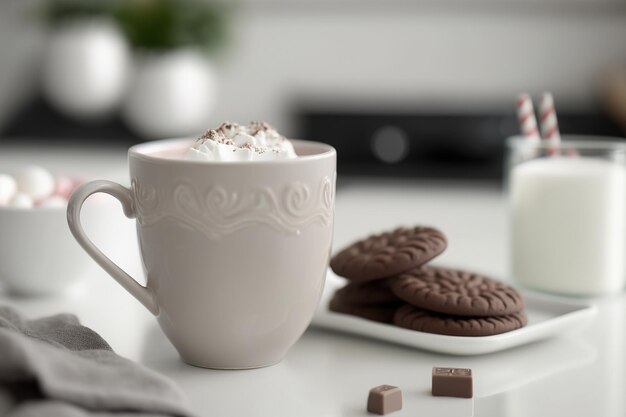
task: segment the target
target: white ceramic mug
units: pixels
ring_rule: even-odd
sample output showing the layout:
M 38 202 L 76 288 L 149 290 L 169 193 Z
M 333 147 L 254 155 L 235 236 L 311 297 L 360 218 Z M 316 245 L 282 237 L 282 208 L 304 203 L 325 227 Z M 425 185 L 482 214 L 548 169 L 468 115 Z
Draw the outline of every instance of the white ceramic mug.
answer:
M 242 369 L 266 366 L 279 362 L 308 326 L 321 296 L 330 255 L 333 226 L 336 167 L 336 152 L 331 146 L 315 142 L 293 141 L 298 159 L 246 162 L 209 162 L 184 160 L 182 156 L 192 144 L 191 140 L 177 139 L 149 142 L 129 149 L 131 189 L 109 181 L 95 181 L 83 185 L 73 195 L 68 206 L 68 222 L 73 235 L 89 255 L 157 318 L 163 330 L 186 363 L 202 367 L 228 369 Z M 108 193 L 119 200 L 127 217 L 136 217 L 138 235 L 147 284 L 142 286 L 105 256 L 86 236 L 80 223 L 80 210 L 85 199 L 97 192 Z

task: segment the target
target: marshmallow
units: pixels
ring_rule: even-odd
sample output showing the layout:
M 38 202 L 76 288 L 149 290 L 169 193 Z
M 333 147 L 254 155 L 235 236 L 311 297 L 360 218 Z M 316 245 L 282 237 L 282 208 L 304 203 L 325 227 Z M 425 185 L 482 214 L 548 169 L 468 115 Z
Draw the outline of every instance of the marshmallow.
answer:
M 53 194 L 56 196 L 60 196 L 68 200 L 75 188 L 75 182 L 70 177 L 64 176 L 60 176 L 56 178 Z
M 0 174 L 0 206 L 7 205 L 16 193 L 17 189 L 16 181 L 9 175 L 4 174 Z
M 247 126 L 242 126 L 235 123 L 225 122 L 216 129 L 207 131 L 203 136 L 198 139 L 186 155 L 186 159 L 206 161 L 259 161 L 276 160 L 296 158 L 297 156 L 291 142 L 266 123 L 260 122 L 253 122 Z
M 56 195 L 53 195 L 41 201 L 38 205 L 39 207 L 46 208 L 65 208 L 67 205 L 67 201 L 64 197 Z
M 53 176 L 46 169 L 36 166 L 26 166 L 19 170 L 14 176 L 17 186 L 18 191 L 31 197 L 32 200 L 41 200 L 51 195 L 54 190 L 55 185 Z
M 21 208 L 28 209 L 34 207 L 34 201 L 29 195 L 24 193 L 18 192 L 13 197 L 9 202 L 9 206 L 15 208 Z

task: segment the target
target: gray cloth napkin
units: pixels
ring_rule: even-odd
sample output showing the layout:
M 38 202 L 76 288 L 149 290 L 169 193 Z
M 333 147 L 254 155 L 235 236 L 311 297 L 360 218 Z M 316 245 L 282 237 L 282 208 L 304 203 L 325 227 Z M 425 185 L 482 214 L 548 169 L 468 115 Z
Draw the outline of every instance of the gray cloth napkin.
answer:
M 12 308 L 0 307 L 0 416 L 22 417 L 39 416 L 51 417 L 116 416 L 190 416 L 184 397 L 174 383 L 151 371 L 114 353 L 110 346 L 94 331 L 81 325 L 74 315 L 62 314 L 35 320 L 27 320 Z

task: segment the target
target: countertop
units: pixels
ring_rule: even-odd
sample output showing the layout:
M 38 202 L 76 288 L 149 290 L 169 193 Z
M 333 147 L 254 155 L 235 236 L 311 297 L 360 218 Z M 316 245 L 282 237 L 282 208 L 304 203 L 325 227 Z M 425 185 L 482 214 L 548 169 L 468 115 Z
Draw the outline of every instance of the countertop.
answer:
M 591 301 L 598 305 L 598 313 L 591 323 L 564 336 L 488 355 L 461 357 L 433 353 L 310 327 L 281 363 L 271 367 L 244 371 L 220 371 L 197 368 L 184 364 L 163 334 L 151 314 L 94 264 L 80 281 L 63 295 L 44 298 L 14 298 L 0 292 L 0 304 L 12 305 L 30 317 L 62 312 L 76 313 L 83 323 L 101 334 L 119 354 L 136 361 L 176 381 L 188 397 L 193 410 L 200 416 L 366 416 L 365 405 L 369 389 L 380 384 L 400 385 L 404 394 L 404 409 L 392 416 L 625 416 L 626 409 L 626 294 Z M 507 280 L 507 206 L 502 190 L 493 185 L 467 183 L 463 184 L 340 178 L 337 192 L 334 247 L 338 248 L 361 236 L 400 225 L 425 224 L 437 226 L 448 235 L 449 247 L 436 264 L 467 268 Z M 0 148 L 0 172 L 25 163 L 40 163 L 58 173 L 79 173 L 90 178 L 106 178 L 128 184 L 125 150 L 117 148 L 13 148 Z M 108 219 L 108 233 L 93 238 L 107 253 L 133 276 L 142 276 L 133 222 L 124 218 L 117 203 L 112 203 Z M 474 400 L 430 397 L 430 375 L 432 366 L 468 367 L 473 369 L 475 385 Z

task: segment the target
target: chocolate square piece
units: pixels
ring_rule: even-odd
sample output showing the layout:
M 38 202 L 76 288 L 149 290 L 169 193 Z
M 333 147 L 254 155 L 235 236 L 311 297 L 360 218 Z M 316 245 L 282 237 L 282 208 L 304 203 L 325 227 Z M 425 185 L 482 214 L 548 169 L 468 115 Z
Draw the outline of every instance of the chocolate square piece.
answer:
M 455 368 L 433 367 L 432 372 L 432 396 L 441 396 L 465 398 L 473 398 L 473 386 L 472 373 L 471 369 L 463 368 Z
M 402 409 L 402 393 L 399 387 L 387 385 L 380 385 L 370 390 L 368 398 L 367 409 L 368 412 L 382 415 Z

